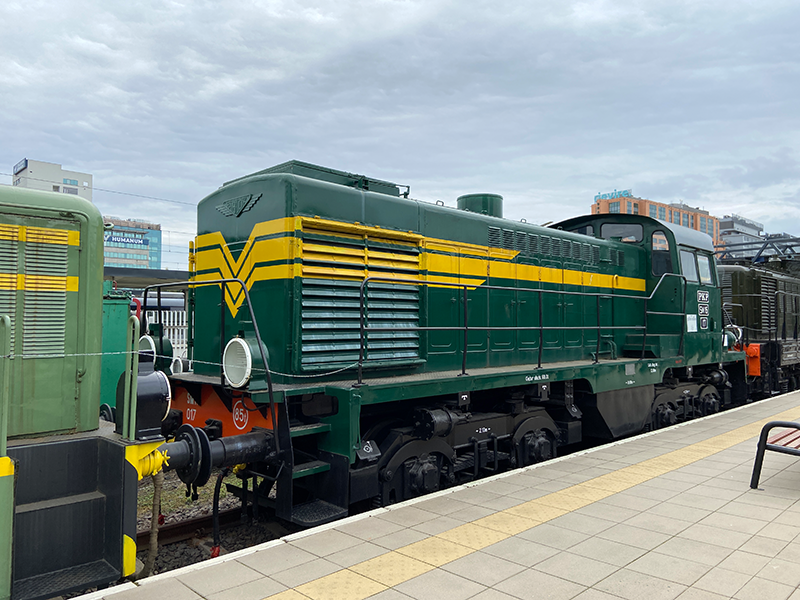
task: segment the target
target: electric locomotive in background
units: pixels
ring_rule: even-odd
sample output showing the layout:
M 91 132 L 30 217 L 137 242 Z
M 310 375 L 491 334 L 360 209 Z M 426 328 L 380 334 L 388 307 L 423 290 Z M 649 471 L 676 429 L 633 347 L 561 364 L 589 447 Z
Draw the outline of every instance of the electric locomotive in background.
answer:
M 195 425 L 207 441 L 253 430 L 267 433 L 273 444 L 270 454 L 241 472 L 245 488 L 236 492 L 274 510 L 278 517 L 311 526 L 346 515 L 351 506 L 389 504 L 489 473 L 553 457 L 558 448 L 591 438 L 613 439 L 719 410 L 722 405 L 745 401 L 743 353 L 728 351 L 710 237 L 640 215 L 594 215 L 572 219 L 548 228 L 503 219 L 500 196 L 483 194 L 459 197 L 459 210 L 412 200 L 396 184 L 293 161 L 227 183 L 198 205 L 198 234 L 191 257 L 190 340 L 194 372 L 173 375 L 173 424 Z M 251 479 L 255 494 L 245 496 Z
M 727 260 L 718 267 L 723 287 L 723 299 L 727 317 L 739 328 L 738 335 L 741 346 L 747 356 L 748 396 L 763 397 L 795 390 L 800 386 L 800 343 L 798 339 L 800 324 L 800 280 L 797 276 L 797 269 L 791 258 L 775 259 L 764 264 L 745 264 L 741 261 Z

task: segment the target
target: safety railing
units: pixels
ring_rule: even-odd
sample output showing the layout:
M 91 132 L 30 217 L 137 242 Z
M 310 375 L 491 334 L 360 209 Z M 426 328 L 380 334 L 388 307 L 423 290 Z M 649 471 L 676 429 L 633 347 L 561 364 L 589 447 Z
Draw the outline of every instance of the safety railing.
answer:
M 145 315 L 146 322 L 161 323 L 164 329 L 164 335 L 168 337 L 173 347 L 175 357 L 180 358 L 188 358 L 188 320 L 186 311 L 168 310 L 163 310 L 159 312 L 155 310 L 148 310 Z
M 685 311 L 686 303 L 685 284 L 680 312 L 648 311 L 648 303 L 654 299 L 663 282 L 669 277 L 677 277 L 685 282 L 685 277 L 679 274 L 665 273 L 660 278 L 650 294 L 646 296 L 554 290 L 487 285 L 480 285 L 432 280 L 410 279 L 400 279 L 376 276 L 364 278 L 360 287 L 360 323 L 358 371 L 358 384 L 363 384 L 363 367 L 368 358 L 368 332 L 395 331 L 395 327 L 382 327 L 368 326 L 369 298 L 368 291 L 369 283 L 380 282 L 384 284 L 447 287 L 461 289 L 463 309 L 463 326 L 422 326 L 404 327 L 404 331 L 463 331 L 462 365 L 460 374 L 465 375 L 467 359 L 469 331 L 539 331 L 537 368 L 541 368 L 544 346 L 544 332 L 549 331 L 574 331 L 597 330 L 596 348 L 593 363 L 599 362 L 602 337 L 602 332 L 612 330 L 642 331 L 641 359 L 646 352 L 648 315 L 680 316 L 682 320 L 679 348 L 679 355 L 683 354 L 685 324 Z M 499 290 L 536 294 L 538 298 L 538 312 L 539 326 L 494 327 L 490 326 L 470 326 L 468 311 L 468 289 Z M 595 325 L 569 326 L 544 326 L 543 301 L 544 294 L 554 294 L 560 296 L 576 296 L 584 298 L 595 298 L 597 319 Z M 601 322 L 600 299 L 629 299 L 643 302 L 643 325 L 606 325 Z

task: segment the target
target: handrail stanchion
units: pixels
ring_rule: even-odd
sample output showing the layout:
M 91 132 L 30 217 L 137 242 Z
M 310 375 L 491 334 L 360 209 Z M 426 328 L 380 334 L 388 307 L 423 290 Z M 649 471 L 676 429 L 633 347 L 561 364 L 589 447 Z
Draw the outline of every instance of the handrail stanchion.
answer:
M 642 346 L 640 359 L 645 359 L 646 343 L 647 336 L 648 312 L 648 298 L 644 296 L 644 312 L 643 321 L 644 327 L 642 337 Z
M 543 335 L 544 331 L 543 327 L 543 291 L 541 288 L 541 282 L 540 287 L 538 291 L 539 303 L 538 301 L 539 323 L 539 341 L 538 364 L 538 368 L 541 368 L 542 364 L 543 346 Z
M 136 413 L 138 406 L 137 388 L 138 384 L 138 368 L 139 360 L 138 343 L 140 332 L 140 323 L 138 318 L 132 314 L 128 320 L 126 351 L 126 363 L 123 393 L 123 416 L 122 433 L 128 440 L 136 440 Z
M 466 375 L 467 348 L 468 346 L 468 326 L 467 285 L 462 286 L 464 310 L 463 312 L 464 320 L 464 337 L 463 341 L 462 364 L 462 371 L 461 375 Z
M 224 366 L 224 350 L 225 346 L 224 342 L 225 338 L 225 314 L 226 310 L 225 305 L 225 300 L 226 284 L 222 283 L 220 287 L 221 292 L 220 303 L 220 380 L 221 385 L 225 386 Z
M 597 331 L 596 350 L 594 364 L 599 363 L 600 358 L 599 358 L 601 342 L 601 328 L 600 305 L 600 297 L 598 294 L 596 297 L 596 307 L 597 327 Z
M 365 356 L 365 338 L 366 300 L 366 291 L 369 278 L 365 278 L 362 282 L 360 288 L 360 334 L 359 338 L 360 342 L 359 347 L 359 356 L 357 372 L 357 385 L 363 385 L 363 363 Z
M 7 443 L 10 396 L 10 386 L 11 344 L 11 321 L 9 316 L 4 314 L 0 318 L 0 360 L 2 360 L 2 381 L 0 384 L 0 457 L 5 456 L 7 451 Z

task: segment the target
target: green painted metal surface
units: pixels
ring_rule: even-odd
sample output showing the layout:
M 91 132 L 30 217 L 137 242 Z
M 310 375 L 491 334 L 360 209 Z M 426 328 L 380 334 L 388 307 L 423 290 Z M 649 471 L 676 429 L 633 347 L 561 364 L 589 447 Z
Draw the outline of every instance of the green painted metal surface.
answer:
M 326 393 L 339 398 L 339 414 L 323 419 L 333 427 L 319 447 L 352 457 L 359 440 L 362 405 L 431 398 L 460 392 L 518 387 L 546 381 L 584 381 L 592 393 L 660 384 L 668 368 L 723 363 L 720 295 L 710 247 L 700 238 L 648 217 L 629 215 L 595 215 L 571 219 L 549 229 L 490 216 L 493 195 L 473 195 L 459 202 L 480 210 L 465 211 L 415 201 L 390 193 L 376 193 L 352 177 L 349 183 L 298 165 L 281 165 L 228 183 L 198 204 L 198 257 L 216 253 L 217 259 L 197 258 L 199 278 L 238 277 L 247 282 L 277 384 L 307 384 L 309 376 L 326 384 Z M 249 312 L 230 310 L 238 291 L 232 285 L 224 300 L 217 285 L 197 288 L 194 297 L 199 326 L 194 333 L 197 374 L 216 375 L 223 343 L 248 328 Z M 362 284 L 365 277 L 376 278 L 363 288 L 365 329 L 364 387 L 352 388 L 355 370 L 324 375 L 359 361 Z M 690 280 L 682 270 L 681 250 L 690 254 L 697 270 L 703 260 L 712 266 L 706 280 Z M 466 376 L 459 377 L 466 348 Z M 226 324 L 220 340 L 220 319 Z
M 101 352 L 102 268 L 103 263 L 102 216 L 92 204 L 78 197 L 0 186 L 0 271 L 16 277 L 16 285 L 0 290 L 0 312 L 11 315 L 13 333 L 9 422 L 9 438 L 51 432 L 87 431 L 98 427 L 100 357 L 87 355 Z
M 120 375 L 124 372 L 126 361 L 124 353 L 126 349 L 126 334 L 128 319 L 130 315 L 130 293 L 114 290 L 112 282 L 106 280 L 103 291 L 103 335 L 102 342 L 101 381 L 100 391 L 101 401 L 113 407 L 116 403 L 116 390 Z
M 503 214 L 502 205 L 502 196 L 495 194 L 469 194 L 457 197 L 457 205 L 458 209 L 495 217 L 502 218 Z

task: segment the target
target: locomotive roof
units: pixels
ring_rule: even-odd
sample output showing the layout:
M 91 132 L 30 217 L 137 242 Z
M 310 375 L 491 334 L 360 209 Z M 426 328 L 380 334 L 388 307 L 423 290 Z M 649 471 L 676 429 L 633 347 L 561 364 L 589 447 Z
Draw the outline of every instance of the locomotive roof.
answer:
M 714 249 L 712 239 L 709 235 L 690 228 L 642 215 L 610 214 L 605 213 L 581 216 L 573 218 L 551 225 L 550 227 L 571 230 L 583 225 L 593 224 L 599 221 L 609 222 L 650 224 L 654 227 L 666 229 L 672 233 L 677 244 L 694 248 L 713 253 Z

